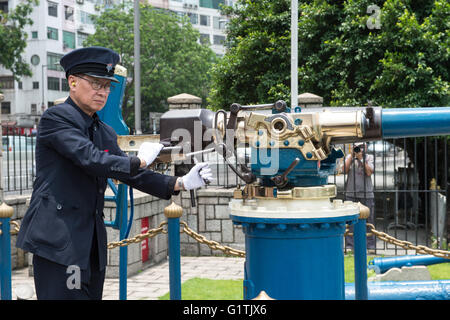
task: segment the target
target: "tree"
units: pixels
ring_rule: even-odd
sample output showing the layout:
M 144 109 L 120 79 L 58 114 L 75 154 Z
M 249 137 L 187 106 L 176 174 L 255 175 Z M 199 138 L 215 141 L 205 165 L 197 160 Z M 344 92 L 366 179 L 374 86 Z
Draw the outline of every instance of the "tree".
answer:
M 33 10 L 33 6 L 38 4 L 38 0 L 26 0 L 22 3 L 19 3 L 15 8 L 6 13 L 0 10 L 0 65 L 6 69 L 11 71 L 16 80 L 19 80 L 19 76 L 31 76 L 32 74 L 31 70 L 28 64 L 22 59 L 22 55 L 26 47 L 27 43 L 26 44 L 27 35 L 24 31 L 24 26 L 33 24 L 33 21 L 28 17 Z
M 369 99 L 375 104 L 400 107 L 441 106 L 450 103 L 449 76 L 449 38 L 450 4 L 446 1 L 436 1 L 388 0 L 384 1 L 364 0 L 332 1 L 317 0 L 313 1 L 299 1 L 299 92 L 309 91 L 323 96 L 325 105 L 365 105 Z M 235 102 L 244 103 L 265 103 L 279 99 L 290 100 L 290 0 L 272 1 L 268 0 L 252 1 L 238 0 L 234 8 L 226 7 L 223 12 L 231 17 L 227 30 L 228 54 L 214 67 L 212 75 L 213 84 L 209 102 L 215 108 L 224 108 Z M 379 20 L 380 28 L 369 28 L 375 13 L 367 13 L 369 7 L 375 5 L 378 9 L 376 16 Z
M 387 107 L 409 107 L 448 106 L 450 101 L 450 3 L 446 0 L 348 0 L 344 1 L 322 0 L 304 1 L 300 0 L 298 29 L 299 49 L 299 92 L 311 92 L 324 97 L 324 105 L 335 106 L 365 106 L 370 99 L 372 104 Z M 274 102 L 279 99 L 290 100 L 290 0 L 238 0 L 234 7 L 225 7 L 222 13 L 230 16 L 227 32 L 228 53 L 212 70 L 212 88 L 208 103 L 214 108 L 227 108 L 234 102 L 245 104 Z M 402 148 L 406 149 L 409 155 L 415 154 L 414 150 L 431 150 L 431 143 L 437 144 L 437 154 L 448 154 L 445 138 L 433 141 L 429 139 L 394 141 Z M 421 190 L 427 190 L 429 181 L 425 181 L 423 171 L 432 167 L 432 157 L 418 156 L 415 165 L 418 170 Z M 433 175 L 441 186 L 446 185 L 445 177 L 450 177 L 450 171 L 442 166 Z
M 173 13 L 157 9 L 150 6 L 141 5 L 140 31 L 141 39 L 141 86 L 143 127 L 144 131 L 150 111 L 160 112 L 167 110 L 166 101 L 168 97 L 184 92 L 200 96 L 204 102 L 209 91 L 209 79 L 208 72 L 215 59 L 215 55 L 210 48 L 199 43 L 199 32 L 194 29 L 186 17 L 181 18 Z M 130 127 L 134 127 L 134 31 L 134 14 L 133 9 L 122 6 L 111 9 L 105 10 L 103 14 L 95 19 L 96 32 L 86 39 L 84 46 L 98 45 L 110 48 L 118 52 L 121 57 L 121 65 L 127 68 L 131 80 L 127 85 L 124 98 L 124 119 Z

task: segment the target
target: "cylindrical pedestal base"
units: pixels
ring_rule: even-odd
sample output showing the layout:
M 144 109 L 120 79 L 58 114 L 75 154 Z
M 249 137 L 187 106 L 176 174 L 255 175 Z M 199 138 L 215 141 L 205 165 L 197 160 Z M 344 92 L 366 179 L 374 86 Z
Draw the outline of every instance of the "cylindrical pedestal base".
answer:
M 230 206 L 232 210 L 231 217 L 234 223 L 242 225 L 246 240 L 246 254 L 244 288 L 244 299 L 251 299 L 257 296 L 261 291 L 265 291 L 271 298 L 288 300 L 289 299 L 321 299 L 345 299 L 343 240 L 346 224 L 352 224 L 356 222 L 359 212 L 357 207 L 353 204 L 348 203 L 337 206 L 325 201 L 316 201 L 317 210 L 323 209 L 332 211 L 329 217 L 324 217 L 322 212 L 316 215 L 312 212 L 305 214 L 305 210 L 312 207 L 315 201 L 290 200 L 288 204 L 277 201 L 266 202 L 262 201 L 253 202 L 250 207 L 235 199 Z M 272 212 L 269 207 L 277 203 L 278 210 Z M 345 205 L 348 209 L 346 215 L 341 212 Z

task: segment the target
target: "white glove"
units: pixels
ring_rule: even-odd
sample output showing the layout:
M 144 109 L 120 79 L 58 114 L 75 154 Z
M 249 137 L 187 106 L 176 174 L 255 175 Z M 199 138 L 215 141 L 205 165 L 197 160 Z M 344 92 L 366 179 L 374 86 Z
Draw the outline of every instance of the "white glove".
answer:
M 207 181 L 212 182 L 213 178 L 211 169 L 208 163 L 199 163 L 194 166 L 186 175 L 182 177 L 183 185 L 186 190 L 190 190 L 199 188 L 205 185 Z
M 149 166 L 157 157 L 164 146 L 159 143 L 155 143 L 146 142 L 142 143 L 139 149 L 138 154 L 137 156 L 146 163 L 146 166 Z

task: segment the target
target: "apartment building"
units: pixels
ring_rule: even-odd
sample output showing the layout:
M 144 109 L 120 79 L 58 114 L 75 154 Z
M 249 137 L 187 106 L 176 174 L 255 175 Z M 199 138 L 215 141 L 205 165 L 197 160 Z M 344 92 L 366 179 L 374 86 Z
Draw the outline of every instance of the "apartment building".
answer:
M 41 0 L 30 16 L 33 22 L 32 26 L 27 26 L 25 30 L 28 35 L 27 46 L 22 58 L 30 65 L 33 75 L 29 77 L 22 77 L 19 81 L 15 81 L 10 71 L 0 68 L 0 84 L 5 98 L 1 104 L 2 123 L 20 127 L 31 128 L 39 121 L 39 117 L 45 109 L 53 105 L 54 100 L 68 95 L 69 88 L 64 72 L 59 64 L 60 58 L 66 53 L 76 48 L 82 47 L 83 42 L 87 36 L 95 31 L 91 15 L 99 14 L 103 3 L 98 0 Z M 20 0 L 0 0 L 0 8 L 5 11 L 16 6 Z
M 227 18 L 221 15 L 219 10 L 221 4 L 232 5 L 234 1 L 226 0 L 147 0 L 148 3 L 156 7 L 165 8 L 180 15 L 186 15 L 189 17 L 192 24 L 200 33 L 200 41 L 205 44 L 208 44 L 215 53 L 219 56 L 223 56 L 225 52 L 225 48 L 223 44 L 226 38 L 224 31 L 227 22 Z
M 30 129 L 36 125 L 43 111 L 54 104 L 55 100 L 68 95 L 69 87 L 63 71 L 59 64 L 60 58 L 66 53 L 72 50 L 83 46 L 83 42 L 89 34 L 96 32 L 90 15 L 97 15 L 101 13 L 102 8 L 124 0 L 41 0 L 30 15 L 34 25 L 27 26 L 25 30 L 28 35 L 27 47 L 22 57 L 30 65 L 33 75 L 29 77 L 22 77 L 19 81 L 15 81 L 10 71 L 0 68 L 0 85 L 5 98 L 1 103 L 1 114 L 2 123 Z M 221 16 L 219 10 L 220 4 L 232 4 L 231 0 L 140 0 L 156 7 L 172 11 L 182 16 L 187 15 L 194 27 L 200 31 L 200 41 L 209 45 L 218 56 L 224 55 L 225 51 L 223 44 L 225 37 L 224 30 L 227 18 Z M 0 9 L 7 12 L 9 8 L 14 8 L 21 0 L 0 0 Z

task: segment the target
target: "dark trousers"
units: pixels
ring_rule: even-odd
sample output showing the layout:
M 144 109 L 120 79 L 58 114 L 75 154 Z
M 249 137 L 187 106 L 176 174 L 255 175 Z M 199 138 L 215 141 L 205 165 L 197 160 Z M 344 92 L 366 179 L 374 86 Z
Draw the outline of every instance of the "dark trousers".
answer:
M 77 266 L 69 266 L 61 265 L 39 256 L 33 255 L 33 266 L 36 295 L 38 300 L 102 300 L 103 287 L 105 276 L 105 268 L 99 271 L 97 240 L 94 231 L 94 234 L 90 256 L 90 262 L 87 270 L 80 269 L 77 275 Z M 75 278 L 79 275 L 79 279 L 78 286 Z
M 356 202 L 360 202 L 364 205 L 368 207 L 370 210 L 370 214 L 368 220 L 367 218 L 367 223 L 374 224 L 375 219 L 374 214 L 375 216 L 374 208 L 375 210 L 374 202 L 375 202 L 374 198 L 358 198 L 348 197 L 347 195 L 346 200 Z M 367 249 L 371 249 L 371 250 L 376 248 L 376 239 L 374 235 L 370 236 L 367 236 Z M 348 249 L 353 249 L 354 247 L 354 240 L 353 236 L 346 236 L 345 239 L 345 247 Z M 348 227 L 350 233 L 353 233 L 354 231 L 353 225 L 352 225 Z

